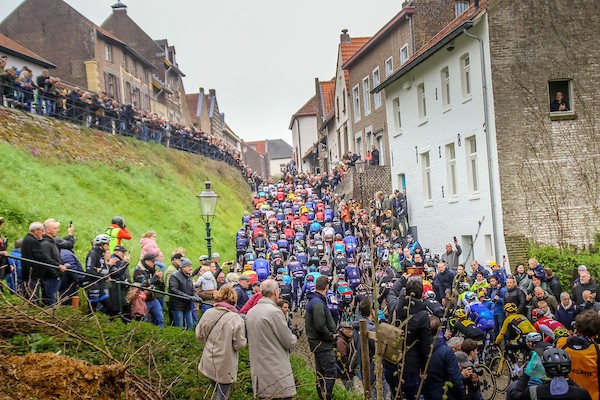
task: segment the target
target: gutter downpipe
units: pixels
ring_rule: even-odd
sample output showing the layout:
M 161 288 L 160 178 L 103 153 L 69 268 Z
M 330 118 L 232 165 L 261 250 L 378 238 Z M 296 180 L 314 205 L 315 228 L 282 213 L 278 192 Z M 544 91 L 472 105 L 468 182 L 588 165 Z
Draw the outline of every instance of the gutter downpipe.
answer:
M 489 188 L 491 205 L 493 238 L 494 246 L 494 257 L 497 258 L 500 250 L 498 244 L 498 240 L 499 236 L 498 232 L 497 215 L 493 174 L 492 165 L 492 152 L 489 127 L 490 127 L 490 119 L 488 101 L 487 76 L 485 58 L 485 50 L 483 40 L 478 36 L 469 33 L 467 29 L 463 29 L 463 33 L 466 36 L 478 41 L 480 45 L 480 53 L 482 76 L 482 88 L 484 104 L 485 131 L 488 171 Z

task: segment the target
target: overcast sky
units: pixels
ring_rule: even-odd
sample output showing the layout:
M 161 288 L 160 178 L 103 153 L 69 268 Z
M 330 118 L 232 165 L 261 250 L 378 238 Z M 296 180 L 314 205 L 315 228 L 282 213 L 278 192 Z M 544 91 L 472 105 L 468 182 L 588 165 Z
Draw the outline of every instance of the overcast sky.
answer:
M 402 0 L 213 0 L 122 0 L 128 7 L 128 14 L 154 39 L 168 39 L 170 44 L 176 47 L 178 65 L 187 76 L 184 81 L 187 93 L 197 92 L 199 87 L 216 89 L 220 110 L 226 114 L 226 121 L 233 130 L 245 140 L 253 140 L 282 138 L 291 143 L 291 133 L 288 128 L 291 115 L 315 94 L 314 77 L 327 80 L 335 76 L 337 49 L 341 29 L 348 28 L 351 36 L 372 36 L 401 9 Z M 117 0 L 65 0 L 72 6 L 100 26 L 112 11 L 110 7 Z M 0 19 L 4 19 L 22 0 L 1 0 Z

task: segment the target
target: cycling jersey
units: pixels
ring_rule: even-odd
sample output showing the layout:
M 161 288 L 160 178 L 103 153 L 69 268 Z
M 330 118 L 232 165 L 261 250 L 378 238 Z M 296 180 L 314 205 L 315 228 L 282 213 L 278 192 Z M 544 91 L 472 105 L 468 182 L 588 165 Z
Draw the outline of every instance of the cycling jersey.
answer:
M 544 342 L 553 342 L 555 338 L 554 333 L 555 330 L 561 328 L 565 328 L 563 324 L 559 322 L 548 317 L 543 317 L 538 318 L 534 325 L 537 331 L 541 333 L 544 337 Z
M 502 338 L 506 336 L 506 340 L 509 342 L 520 342 L 520 339 L 525 337 L 528 333 L 537 332 L 535 328 L 532 324 L 524 315 L 520 314 L 510 314 L 505 320 L 501 329 L 495 341 L 496 345 L 501 342 Z
M 269 263 L 266 259 L 260 258 L 259 258 L 254 261 L 253 265 L 253 269 L 256 273 L 258 277 L 258 278 L 261 282 L 265 280 L 269 277 L 270 273 L 270 268 Z
M 474 322 L 468 319 L 465 319 L 460 321 L 456 321 L 452 330 L 453 334 L 457 332 L 461 333 L 465 338 L 469 338 L 474 340 L 480 343 L 483 343 L 485 334 L 482 330 L 478 328 Z
M 469 314 L 469 318 L 477 324 L 478 328 L 484 331 L 493 330 L 495 326 L 494 315 L 492 311 L 488 309 L 485 305 L 478 301 L 469 303 L 465 308 L 465 311 Z

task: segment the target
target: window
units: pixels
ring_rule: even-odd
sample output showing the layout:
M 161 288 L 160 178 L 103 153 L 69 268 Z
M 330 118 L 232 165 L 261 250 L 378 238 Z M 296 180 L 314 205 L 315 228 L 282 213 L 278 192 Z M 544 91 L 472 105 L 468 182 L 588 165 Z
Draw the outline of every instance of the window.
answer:
M 423 180 L 423 188 L 424 200 L 426 205 L 432 202 L 431 176 L 430 160 L 430 156 L 429 152 L 421 153 L 421 160 Z
M 442 99 L 443 107 L 444 111 L 450 109 L 450 79 L 449 70 L 447 66 L 441 70 Z
M 113 57 L 112 46 L 108 44 L 106 44 L 105 47 L 105 57 L 106 61 L 112 62 L 113 61 Z
M 468 52 L 460 59 L 461 67 L 461 76 L 462 96 L 466 99 L 470 99 L 471 95 L 470 67 L 470 60 Z
M 356 140 L 356 153 L 361 154 L 363 154 L 362 143 L 362 138 L 360 137 L 359 136 Z
M 485 235 L 484 238 L 486 259 L 491 260 L 495 259 L 494 258 L 493 253 L 493 249 L 492 236 L 490 235 Z
M 362 85 L 363 93 L 364 115 L 366 116 L 370 114 L 371 112 L 370 91 L 370 81 L 368 76 L 364 78 L 363 77 Z
M 455 4 L 455 16 L 457 17 L 462 14 L 468 9 L 469 5 L 469 1 L 467 0 L 457 0 Z
M 353 89 L 353 105 L 354 117 L 354 121 L 357 122 L 360 120 L 360 102 L 359 85 L 355 85 Z
M 446 145 L 446 159 L 448 187 L 448 194 L 451 200 L 457 197 L 457 179 L 456 164 L 456 160 L 455 143 L 450 144 Z
M 347 93 L 346 95 L 346 90 L 344 87 L 343 91 L 342 100 L 342 111 L 345 115 L 346 111 L 346 101 Z
M 124 69 L 127 71 L 129 71 L 129 61 L 127 55 L 124 55 Z
M 426 100 L 424 83 L 420 83 L 417 87 L 418 105 L 419 118 L 420 122 L 426 122 L 427 118 Z
M 339 120 L 340 116 L 339 98 L 340 97 L 337 97 L 336 100 L 336 119 Z
M 143 83 L 147 84 L 148 82 L 148 73 L 145 71 L 143 71 L 142 74 L 142 79 Z
M 383 146 L 384 146 L 383 137 L 383 133 L 384 132 L 380 131 L 379 132 L 375 134 L 375 138 L 376 142 L 375 146 L 379 151 L 379 165 L 385 165 L 385 160 L 384 156 L 385 154 Z
M 373 78 L 373 87 L 377 87 L 380 83 L 380 74 L 379 67 L 378 67 L 372 72 Z M 373 95 L 374 99 L 374 105 L 375 109 L 378 109 L 381 105 L 381 92 L 378 92 Z
M 401 65 L 405 63 L 409 58 L 408 44 L 406 44 L 401 48 L 400 53 L 400 63 Z
M 466 139 L 467 163 L 469 189 L 470 195 L 479 195 L 478 165 L 477 152 L 477 146 L 476 137 L 474 136 Z
M 386 78 L 390 76 L 393 72 L 393 58 L 391 57 L 385 61 L 385 64 Z
M 394 127 L 394 136 L 401 134 L 402 132 L 401 112 L 400 107 L 400 101 L 399 97 L 398 97 L 393 100 L 392 104 L 393 104 Z
M 398 174 L 397 178 L 398 180 L 398 191 L 399 189 L 402 193 L 406 188 L 406 177 L 404 173 L 400 173 L 402 174 Z
M 132 102 L 132 88 L 130 82 L 126 82 L 125 85 L 125 102 L 131 104 Z
M 105 76 L 105 90 L 108 96 L 117 98 L 117 81 L 115 76 L 111 74 L 106 73 Z
M 133 76 L 137 77 L 137 65 L 135 61 L 133 60 L 132 59 L 131 68 L 131 72 Z
M 570 114 L 574 115 L 573 110 L 573 100 L 571 80 L 555 80 L 548 82 L 549 105 L 551 113 L 555 116 Z

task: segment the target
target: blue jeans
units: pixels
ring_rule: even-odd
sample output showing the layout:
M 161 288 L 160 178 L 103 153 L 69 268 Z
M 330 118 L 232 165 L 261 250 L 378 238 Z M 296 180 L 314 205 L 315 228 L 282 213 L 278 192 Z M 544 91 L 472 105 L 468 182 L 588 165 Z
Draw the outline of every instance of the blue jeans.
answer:
M 206 303 L 202 303 L 200 309 L 203 315 L 207 310 L 214 307 L 211 305 Z
M 60 286 L 60 278 L 51 278 L 42 280 L 43 290 L 43 304 L 49 306 L 54 305 L 57 301 L 58 294 Z
M 180 310 L 170 310 L 173 317 L 173 322 L 174 326 L 184 328 L 191 331 L 194 327 L 191 310 L 186 311 Z
M 151 323 L 164 329 L 164 321 L 163 310 L 161 305 L 157 299 L 155 299 L 149 302 L 146 302 L 148 313 Z
M 162 140 L 163 132 L 160 130 L 154 130 L 153 132 L 153 136 L 156 143 L 159 144 L 160 144 Z

